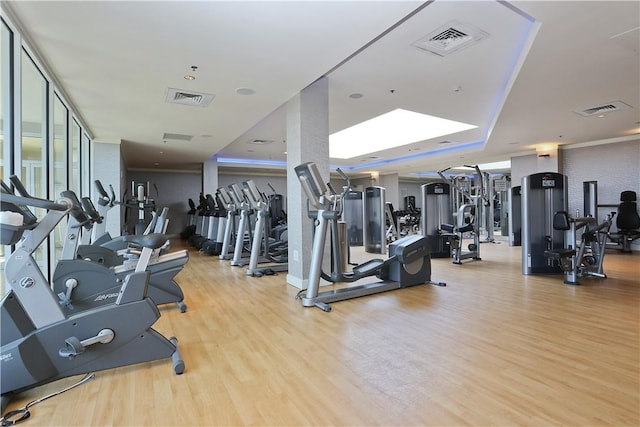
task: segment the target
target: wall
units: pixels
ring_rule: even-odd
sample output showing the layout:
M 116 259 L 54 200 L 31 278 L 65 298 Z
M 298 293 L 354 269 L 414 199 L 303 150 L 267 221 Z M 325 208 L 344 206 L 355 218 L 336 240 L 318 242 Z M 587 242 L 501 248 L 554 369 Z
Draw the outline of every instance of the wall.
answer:
M 583 181 L 597 181 L 598 204 L 619 204 L 620 193 L 625 190 L 631 190 L 640 195 L 640 138 L 639 140 L 580 148 L 563 150 L 563 172 L 568 178 L 568 205 L 570 213 L 575 213 L 578 208 L 583 213 Z M 617 208 L 603 207 L 598 210 L 598 219 L 602 220 L 606 214 Z M 615 220 L 612 230 L 616 229 Z

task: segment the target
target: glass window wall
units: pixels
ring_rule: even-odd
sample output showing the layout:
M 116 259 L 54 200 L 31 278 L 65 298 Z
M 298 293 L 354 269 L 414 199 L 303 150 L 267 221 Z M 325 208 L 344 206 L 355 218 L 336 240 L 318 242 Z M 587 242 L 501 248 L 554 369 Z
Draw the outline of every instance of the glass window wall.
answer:
M 68 186 L 67 162 L 68 120 L 68 109 L 56 94 L 54 95 L 53 112 L 53 134 L 51 156 L 51 162 L 53 166 L 52 187 L 51 200 L 55 199 L 59 196 L 61 192 L 67 190 Z M 55 229 L 51 239 L 52 249 L 51 266 L 54 267 L 60 258 L 66 227 L 66 221 L 62 221 Z

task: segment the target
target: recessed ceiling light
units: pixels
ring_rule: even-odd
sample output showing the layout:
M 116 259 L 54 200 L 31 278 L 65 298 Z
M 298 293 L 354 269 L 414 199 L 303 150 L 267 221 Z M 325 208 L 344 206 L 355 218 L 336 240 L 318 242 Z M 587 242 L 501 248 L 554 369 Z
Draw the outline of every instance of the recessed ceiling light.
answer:
M 236 89 L 236 93 L 242 95 L 252 95 L 256 93 L 257 92 L 253 89 L 245 87 L 241 87 Z
M 330 135 L 330 158 L 336 158 L 347 159 L 366 154 L 394 148 L 413 143 L 476 128 L 477 126 L 401 109 L 397 109 Z
M 361 93 L 353 93 L 349 95 L 349 98 L 355 99 L 359 99 L 363 97 L 364 95 Z
M 196 77 L 192 75 L 185 75 L 184 78 L 185 80 L 189 80 L 191 81 L 196 79 Z
M 159 163 L 157 162 L 154 163 L 155 166 L 159 166 Z

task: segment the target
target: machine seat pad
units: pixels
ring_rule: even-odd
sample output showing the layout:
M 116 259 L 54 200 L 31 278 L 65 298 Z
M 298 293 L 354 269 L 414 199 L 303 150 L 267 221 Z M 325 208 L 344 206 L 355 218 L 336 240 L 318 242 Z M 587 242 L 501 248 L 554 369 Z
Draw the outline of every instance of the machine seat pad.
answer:
M 458 228 L 458 231 L 462 233 L 466 232 L 473 231 L 474 227 L 473 224 L 469 224 Z
M 450 233 L 453 233 L 455 228 L 454 225 L 450 224 L 441 224 L 440 229 Z
M 146 235 L 127 235 L 123 236 L 125 242 L 138 244 L 140 246 L 152 249 L 157 249 L 161 247 L 165 244 L 168 239 L 166 235 L 159 233 L 151 233 Z
M 559 259 L 568 258 L 574 256 L 576 253 L 575 249 L 563 248 L 559 249 L 553 250 L 546 250 L 544 253 L 545 257 L 553 259 Z

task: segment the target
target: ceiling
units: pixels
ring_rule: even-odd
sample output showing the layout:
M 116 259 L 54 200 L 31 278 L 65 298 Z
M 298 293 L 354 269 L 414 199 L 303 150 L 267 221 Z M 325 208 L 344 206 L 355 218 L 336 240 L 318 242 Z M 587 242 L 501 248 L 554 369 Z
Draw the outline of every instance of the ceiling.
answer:
M 329 77 L 329 131 L 333 133 L 394 109 L 401 108 L 476 125 L 474 129 L 345 160 L 332 159 L 331 163 L 356 173 L 374 171 L 414 176 L 451 166 L 499 161 L 530 153 L 546 144 L 574 144 L 639 139 L 640 126 L 640 2 L 634 1 L 434 1 L 430 2 L 402 1 L 158 1 L 68 1 L 5 1 L 11 16 L 55 77 L 97 142 L 120 142 L 127 169 L 196 170 L 211 156 L 217 156 L 221 167 L 249 166 L 281 169 L 286 161 L 286 102 L 320 77 Z M 413 43 L 449 28 L 484 31 L 487 37 L 443 57 L 418 48 Z M 204 93 L 216 95 L 207 107 L 166 103 L 165 98 L 169 87 L 188 93 Z M 574 112 L 611 104 L 631 107 L 584 117 Z M 240 94 L 239 88 L 251 88 L 255 94 Z M 179 136 L 192 136 L 190 141 L 178 140 Z M 183 79 L 192 74 L 196 80 Z

